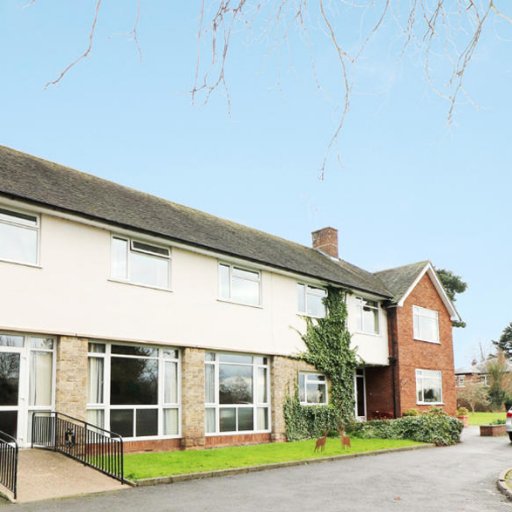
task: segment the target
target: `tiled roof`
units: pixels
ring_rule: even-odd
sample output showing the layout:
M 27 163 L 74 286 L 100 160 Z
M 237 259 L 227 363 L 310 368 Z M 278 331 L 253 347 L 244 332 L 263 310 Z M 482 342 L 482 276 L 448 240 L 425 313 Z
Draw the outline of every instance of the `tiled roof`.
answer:
M 5 147 L 0 146 L 0 194 L 87 218 L 165 238 L 169 240 L 289 271 L 346 287 L 373 293 L 389 299 L 391 294 L 378 276 L 341 260 L 334 260 L 311 248 L 157 197 Z

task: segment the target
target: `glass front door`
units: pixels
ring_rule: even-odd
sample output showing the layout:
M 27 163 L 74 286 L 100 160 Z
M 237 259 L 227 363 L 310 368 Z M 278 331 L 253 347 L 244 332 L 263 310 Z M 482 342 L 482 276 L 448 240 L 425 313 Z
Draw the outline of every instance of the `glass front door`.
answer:
M 34 412 L 44 413 L 52 411 L 54 407 L 55 354 L 54 339 L 49 337 L 0 333 L 0 430 L 16 438 L 21 446 L 27 446 L 30 442 L 31 418 Z
M 366 400 L 365 377 L 365 373 L 364 369 L 356 369 L 355 382 L 356 414 L 356 418 L 362 421 L 366 420 Z
M 20 353 L 12 352 L 0 352 L 0 430 L 14 437 L 17 437 L 18 422 L 20 399 L 20 367 L 21 357 Z

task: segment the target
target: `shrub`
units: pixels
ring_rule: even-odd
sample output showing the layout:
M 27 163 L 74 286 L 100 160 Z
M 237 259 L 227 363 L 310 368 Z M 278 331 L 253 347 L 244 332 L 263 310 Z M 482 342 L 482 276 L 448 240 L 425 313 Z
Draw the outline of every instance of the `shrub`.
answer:
M 297 396 L 291 396 L 286 399 L 284 406 L 284 414 L 286 429 L 286 434 L 288 441 L 292 441 L 311 438 L 320 437 L 326 433 L 334 435 L 338 435 L 338 428 L 340 424 L 340 411 L 331 405 L 325 406 L 305 406 L 301 405 Z
M 404 417 L 411 416 L 417 416 L 421 413 L 417 410 L 419 409 L 412 408 L 403 412 L 402 416 Z
M 408 439 L 420 442 L 434 443 L 439 446 L 443 446 L 455 444 L 460 441 L 460 436 L 463 426 L 462 422 L 437 409 L 433 409 L 428 412 L 417 416 L 407 416 L 393 420 L 378 420 L 359 423 L 354 425 L 351 432 L 355 437 L 366 438 Z
M 465 407 L 459 407 L 457 410 L 457 416 L 467 416 L 469 414 L 469 410 Z
M 502 425 L 506 424 L 506 420 L 504 419 L 497 419 L 490 422 L 489 425 Z

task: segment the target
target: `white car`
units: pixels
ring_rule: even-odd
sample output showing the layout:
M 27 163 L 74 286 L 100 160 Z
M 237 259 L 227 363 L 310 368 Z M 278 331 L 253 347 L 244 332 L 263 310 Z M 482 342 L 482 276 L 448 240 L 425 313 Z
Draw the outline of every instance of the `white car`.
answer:
M 508 411 L 506 415 L 506 430 L 508 434 L 510 440 L 512 443 L 512 406 Z

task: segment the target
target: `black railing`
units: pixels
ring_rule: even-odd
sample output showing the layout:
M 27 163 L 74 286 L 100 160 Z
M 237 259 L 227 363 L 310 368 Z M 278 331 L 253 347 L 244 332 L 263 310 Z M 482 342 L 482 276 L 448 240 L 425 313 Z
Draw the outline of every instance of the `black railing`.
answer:
M 18 459 L 18 451 L 19 453 L 18 445 L 15 438 L 1 431 L 0 432 L 0 483 L 6 488 L 13 493 L 15 501 L 17 497 L 17 481 Z
M 121 436 L 86 422 L 58 412 L 50 413 L 34 413 L 32 423 L 32 447 L 40 447 L 54 450 L 74 459 L 124 483 L 124 463 L 123 440 Z

